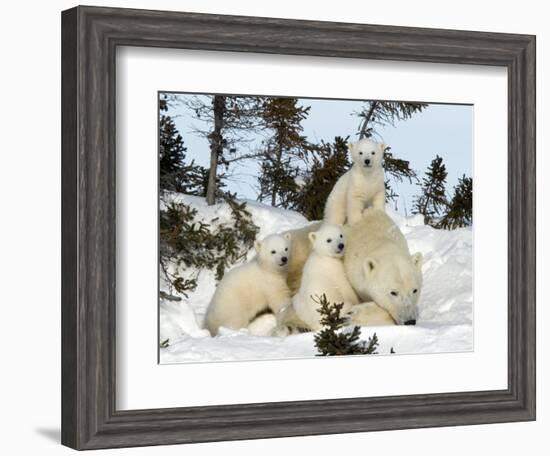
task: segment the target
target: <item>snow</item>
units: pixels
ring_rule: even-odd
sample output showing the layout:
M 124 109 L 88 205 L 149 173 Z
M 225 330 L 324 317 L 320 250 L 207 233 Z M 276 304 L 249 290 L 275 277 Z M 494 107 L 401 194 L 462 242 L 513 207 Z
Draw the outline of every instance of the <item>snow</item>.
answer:
M 398 354 L 462 352 L 473 350 L 472 249 L 472 228 L 462 228 L 450 231 L 438 230 L 424 224 L 422 216 L 404 217 L 387 207 L 387 211 L 406 237 L 411 253 L 419 251 L 423 253 L 423 286 L 419 306 L 419 314 L 416 326 L 376 326 L 362 328 L 362 336 L 365 340 L 376 331 L 380 344 L 378 353 L 389 354 L 392 348 Z M 161 272 L 161 290 L 179 297 L 181 301 L 169 301 L 161 298 L 159 309 L 159 343 L 168 340 L 168 346 L 160 349 L 160 363 L 207 362 L 300 358 L 316 356 L 316 351 L 313 341 L 313 333 L 305 333 L 289 336 L 285 338 L 259 336 L 275 324 L 273 315 L 265 315 L 249 330 L 242 329 L 237 331 L 223 328 L 218 336 L 212 338 L 202 326 L 207 307 L 215 289 L 216 283 L 213 271 L 185 271 L 194 273 L 198 280 L 197 289 L 186 297 L 169 290 Z M 262 238 L 270 234 L 303 227 L 309 223 L 301 214 L 268 206 L 254 201 L 247 201 L 247 207 L 260 231 L 258 237 Z M 198 217 L 208 223 L 229 223 L 231 219 L 231 210 L 224 202 L 208 207 L 203 198 L 177 194 L 172 196 L 173 200 L 188 204 L 198 209 Z M 248 259 L 255 255 L 251 250 Z

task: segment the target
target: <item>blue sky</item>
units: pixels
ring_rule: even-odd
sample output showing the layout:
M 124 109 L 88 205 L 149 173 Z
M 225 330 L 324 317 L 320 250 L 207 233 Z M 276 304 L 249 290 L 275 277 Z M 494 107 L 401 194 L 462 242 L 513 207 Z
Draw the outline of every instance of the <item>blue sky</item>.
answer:
M 421 178 L 432 159 L 437 155 L 442 156 L 448 172 L 447 183 L 448 194 L 452 194 L 452 189 L 461 175 L 472 176 L 473 105 L 460 105 L 430 104 L 423 112 L 416 114 L 409 120 L 398 122 L 394 126 L 376 127 L 377 140 L 382 141 L 391 147 L 394 156 L 410 161 L 412 167 Z M 355 101 L 308 99 L 299 99 L 302 106 L 311 106 L 309 117 L 302 123 L 305 135 L 312 142 L 323 140 L 330 142 L 337 136 L 356 138 L 359 119 L 353 113 L 361 109 L 363 102 Z M 209 166 L 209 146 L 207 140 L 194 133 L 195 127 L 205 127 L 193 117 L 192 112 L 186 107 L 180 105 L 169 108 L 168 114 L 173 116 L 177 127 L 183 137 L 187 150 L 187 158 L 207 167 Z M 235 168 L 228 185 L 229 190 L 236 192 L 240 198 L 256 199 L 257 193 L 256 181 L 259 169 L 258 164 L 252 161 L 245 161 Z M 419 192 L 419 187 L 406 181 L 402 183 L 392 183 L 394 190 L 400 195 L 396 203 L 400 213 L 410 212 L 414 197 Z M 252 135 L 244 147 L 252 149 L 260 143 L 263 138 L 259 135 Z M 190 95 L 179 94 L 182 98 Z

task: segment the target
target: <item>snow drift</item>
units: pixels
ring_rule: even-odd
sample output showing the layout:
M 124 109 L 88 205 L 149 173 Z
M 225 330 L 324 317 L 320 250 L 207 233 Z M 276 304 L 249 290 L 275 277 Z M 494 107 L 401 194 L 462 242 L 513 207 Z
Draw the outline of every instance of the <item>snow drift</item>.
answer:
M 375 331 L 380 341 L 378 353 L 389 354 L 392 347 L 397 354 L 457 352 L 471 351 L 473 347 L 472 252 L 472 228 L 462 228 L 451 231 L 440 230 L 424 225 L 422 216 L 404 217 L 394 212 L 388 207 L 387 212 L 397 224 L 407 239 L 411 251 L 421 251 L 424 257 L 422 294 L 419 303 L 419 314 L 416 326 L 362 327 L 362 335 L 365 339 Z M 216 287 L 214 271 L 198 271 L 185 271 L 197 274 L 197 289 L 185 297 L 170 290 L 161 272 L 160 283 L 161 291 L 181 297 L 181 301 L 171 301 L 161 298 L 159 306 L 159 338 L 161 363 L 202 362 L 299 358 L 316 356 L 316 349 L 313 342 L 313 332 L 289 336 L 285 338 L 257 336 L 245 329 L 237 331 L 223 328 L 218 336 L 212 337 L 202 328 L 207 307 Z M 303 227 L 309 223 L 303 216 L 295 212 L 271 207 L 254 201 L 247 201 L 247 208 L 260 231 L 258 235 L 260 239 L 270 234 Z M 203 198 L 177 194 L 173 200 L 187 204 L 198 209 L 198 217 L 207 222 L 217 218 L 217 223 L 231 223 L 231 210 L 225 202 L 208 207 Z M 272 325 L 272 319 L 267 315 L 260 324 Z M 248 259 L 255 254 L 250 250 Z

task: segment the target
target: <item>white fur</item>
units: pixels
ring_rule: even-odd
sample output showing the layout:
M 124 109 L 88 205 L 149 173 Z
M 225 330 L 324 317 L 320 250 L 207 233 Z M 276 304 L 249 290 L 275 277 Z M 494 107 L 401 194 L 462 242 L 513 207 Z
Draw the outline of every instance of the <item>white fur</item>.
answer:
M 290 291 L 286 283 L 287 275 L 288 259 L 290 251 L 290 234 L 285 235 L 272 235 L 261 241 L 256 241 L 255 246 L 257 255 L 251 262 L 233 269 L 225 274 L 218 286 L 208 308 L 206 319 L 206 326 L 213 336 L 217 333 L 220 327 L 226 327 L 234 329 L 248 328 L 258 314 L 268 309 L 276 315 L 284 308 L 290 305 Z M 255 324 L 250 329 L 254 330 Z
M 383 164 L 383 157 L 386 146 L 367 139 L 363 139 L 355 143 L 348 144 L 351 153 L 353 164 L 350 170 L 341 176 L 333 188 L 327 200 L 324 215 L 325 222 L 332 224 L 356 223 L 361 220 L 363 210 L 370 205 L 384 211 L 385 201 L 385 190 Z
M 323 225 L 318 231 L 308 233 L 313 249 L 305 263 L 300 287 L 292 302 L 293 307 L 298 317 L 306 324 L 309 329 L 316 330 L 321 329 L 318 298 L 324 294 L 330 303 L 344 303 L 343 313 L 347 313 L 353 305 L 358 304 L 358 299 L 345 274 L 342 259 L 345 246 L 345 236 L 341 227 L 336 225 Z
M 390 314 L 383 309 L 374 302 L 369 302 L 361 303 L 352 307 L 348 314 L 349 321 L 353 324 L 375 326 L 392 325 L 396 324 Z
M 372 208 L 365 210 L 363 218 L 357 223 L 346 228 L 347 240 L 347 250 L 344 260 L 345 271 L 349 280 L 361 301 L 373 301 L 381 308 L 388 312 L 398 325 L 417 318 L 417 304 L 421 292 L 422 280 L 421 265 L 423 256 L 419 253 L 410 255 L 406 240 L 397 226 L 384 212 Z
M 274 332 L 277 327 L 277 319 L 275 315 L 268 313 L 269 314 L 264 314 L 253 320 L 248 326 L 248 330 L 251 335 L 258 336 L 271 336 Z
M 287 282 L 293 296 L 297 292 L 300 286 L 304 265 L 311 251 L 312 247 L 311 243 L 309 239 L 309 234 L 313 231 L 317 231 L 321 226 L 321 222 L 314 222 L 300 229 L 292 230 L 285 233 L 291 235 L 292 239 L 290 251 L 290 257 L 289 261 Z

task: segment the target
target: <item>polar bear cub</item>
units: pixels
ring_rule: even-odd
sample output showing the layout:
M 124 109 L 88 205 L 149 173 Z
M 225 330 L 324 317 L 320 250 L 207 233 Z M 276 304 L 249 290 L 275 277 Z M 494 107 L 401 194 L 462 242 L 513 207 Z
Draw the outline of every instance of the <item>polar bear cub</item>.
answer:
M 358 299 L 346 276 L 342 260 L 345 247 L 345 236 L 341 226 L 326 224 L 321 226 L 318 231 L 309 233 L 309 239 L 312 245 L 312 251 L 305 263 L 300 287 L 297 293 L 293 298 L 292 303 L 296 315 L 312 330 L 321 330 L 318 297 L 324 294 L 330 303 L 344 303 L 343 312 L 348 313 L 353 305 L 358 304 Z
M 381 210 L 385 210 L 385 184 L 383 166 L 383 157 L 386 146 L 367 139 L 362 139 L 357 142 L 348 144 L 351 153 L 353 165 L 350 170 L 340 177 L 330 193 L 325 206 L 324 221 L 330 224 L 352 224 L 361 220 L 363 211 L 367 206 L 372 206 Z
M 205 319 L 206 327 L 212 335 L 217 334 L 220 327 L 226 327 L 234 329 L 248 328 L 259 315 L 271 312 L 276 315 L 283 309 L 291 304 L 290 290 L 286 284 L 291 234 L 269 236 L 262 241 L 255 241 L 256 257 L 247 264 L 237 267 L 226 273 L 219 284 L 209 305 Z M 251 331 L 256 325 L 251 325 Z

